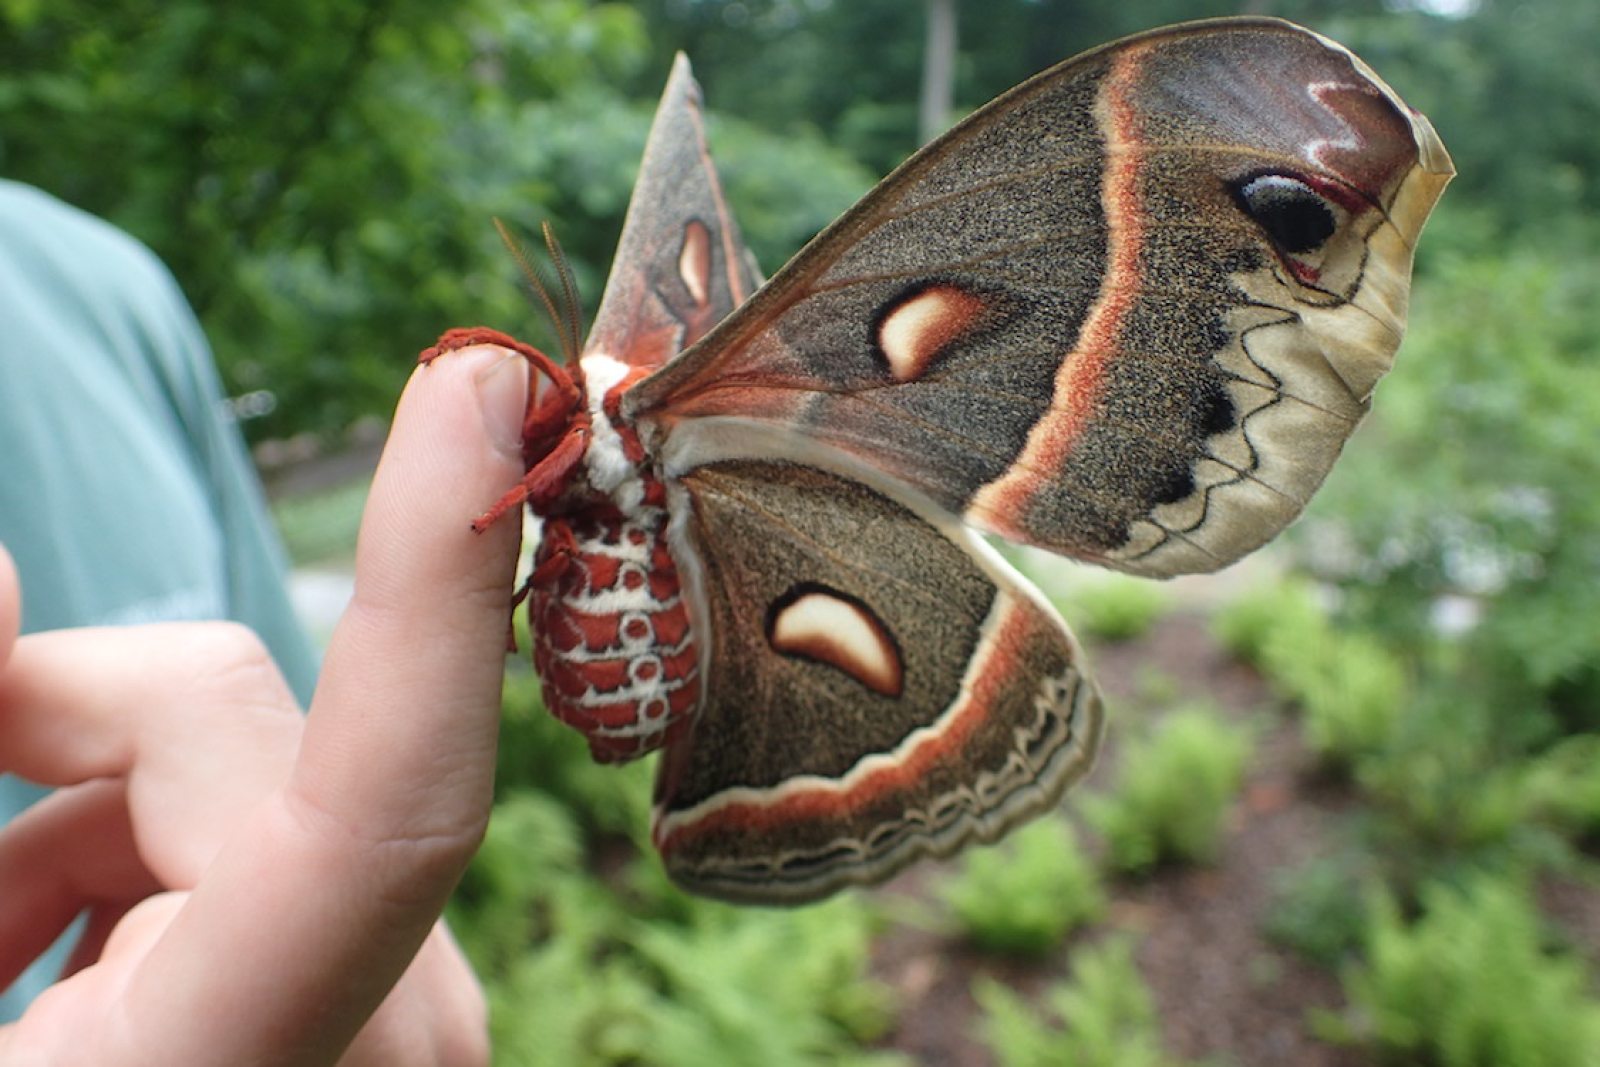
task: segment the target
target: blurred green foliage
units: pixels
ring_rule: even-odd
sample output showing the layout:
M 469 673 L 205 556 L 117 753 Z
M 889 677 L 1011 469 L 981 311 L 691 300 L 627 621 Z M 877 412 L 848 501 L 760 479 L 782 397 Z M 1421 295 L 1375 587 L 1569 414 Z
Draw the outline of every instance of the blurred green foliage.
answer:
M 973 990 L 984 1015 L 982 1029 L 1000 1067 L 1181 1067 L 1181 1062 L 1164 1052 L 1154 1002 L 1134 962 L 1132 941 L 1120 936 L 1079 950 L 1073 957 L 1071 976 L 1045 990 L 1039 1008 L 993 979 L 980 979 Z
M 1052 580 L 1052 573 L 1060 574 L 1064 567 L 1048 567 L 1041 562 L 1040 566 L 1029 569 L 1029 573 L 1057 605 L 1075 631 L 1108 642 L 1128 641 L 1143 635 L 1170 608 L 1171 598 L 1167 588 L 1159 583 L 1111 572 L 1088 571 L 1074 567 L 1070 581 Z
M 1340 629 L 1316 603 L 1308 583 L 1291 579 L 1254 589 L 1217 612 L 1212 625 L 1224 645 L 1262 670 L 1280 696 L 1299 705 L 1309 746 L 1330 769 L 1348 772 L 1362 756 L 1384 748 L 1412 699 L 1403 660 L 1372 634 Z
M 1122 753 L 1115 788 L 1108 794 L 1094 794 L 1083 801 L 1089 821 L 1106 843 L 1108 864 L 1115 870 L 1140 874 L 1168 862 L 1208 862 L 1216 857 L 1226 825 L 1226 817 L 1237 795 L 1252 742 L 1247 730 L 1224 722 L 1215 711 L 1200 706 L 1176 710 L 1163 718 L 1148 736 L 1133 740 Z
M 1052 814 L 1041 818 L 1012 833 L 1002 844 L 993 848 L 972 850 L 963 857 L 958 873 L 938 886 L 938 896 L 945 902 L 958 929 L 965 938 L 981 949 L 1010 955 L 1039 957 L 1053 952 L 1073 929 L 1099 919 L 1106 908 L 1106 895 L 1094 862 L 1080 846 L 1076 835 L 1064 820 Z
M 793 910 L 744 909 L 687 897 L 668 883 L 648 845 L 649 773 L 643 764 L 619 770 L 590 763 L 580 736 L 544 713 L 530 672 L 519 668 L 508 674 L 495 810 L 488 835 L 450 907 L 451 924 L 488 991 L 496 1063 L 585 1067 L 647 1063 L 667 1067 L 753 1062 L 781 1067 L 887 1067 L 904 1062 L 895 1055 L 864 1050 L 894 1018 L 892 996 L 867 971 L 867 953 L 878 922 L 862 898 L 846 896 L 819 907 Z
M 538 338 L 542 326 L 516 286 L 514 267 L 490 224 L 495 215 L 525 233 L 552 219 L 590 301 L 599 296 L 668 57 L 651 49 L 651 29 L 630 5 L 569 0 L 481 0 L 445 5 L 414 1 L 300 0 L 248 9 L 199 1 L 104 3 L 0 3 L 0 174 L 32 182 L 116 222 L 151 244 L 173 269 L 202 318 L 231 391 L 270 391 L 277 406 L 246 426 L 255 438 L 309 431 L 335 439 L 362 414 L 388 415 L 414 353 L 451 325 L 485 322 Z M 871 175 L 817 137 L 783 136 L 731 119 L 714 123 L 720 161 L 753 247 L 773 264 L 865 191 Z M 638 79 L 655 85 L 630 95 L 617 87 Z
M 1583 1067 L 1600 1061 L 1600 1008 L 1588 970 L 1577 956 L 1551 950 L 1525 886 L 1510 881 L 1479 878 L 1460 888 L 1434 886 L 1422 898 L 1422 915 L 1409 924 L 1391 900 L 1379 900 L 1367 929 L 1366 962 L 1349 969 L 1344 983 L 1351 1010 L 1346 1018 L 1323 1020 L 1330 1033 L 1371 1045 L 1387 1062 L 1426 1063 L 1449 1067 Z

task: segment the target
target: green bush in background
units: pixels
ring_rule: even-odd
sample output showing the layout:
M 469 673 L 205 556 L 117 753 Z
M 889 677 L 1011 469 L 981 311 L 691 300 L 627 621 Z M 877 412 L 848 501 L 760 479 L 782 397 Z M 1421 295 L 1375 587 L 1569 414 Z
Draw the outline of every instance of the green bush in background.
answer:
M 1239 789 L 1252 742 L 1246 730 L 1226 724 L 1212 710 L 1196 707 L 1174 711 L 1161 721 L 1150 736 L 1130 742 L 1121 756 L 1118 781 L 1110 795 L 1089 795 L 1083 803 L 1090 822 L 1106 843 L 1108 863 L 1116 870 L 1134 873 L 1145 872 L 1164 862 L 1206 862 L 1216 857 L 1226 825 L 1225 819 Z
M 863 1050 L 892 1023 L 894 1006 L 887 990 L 867 974 L 868 950 L 878 925 L 866 900 L 849 894 L 818 907 L 791 910 L 745 909 L 687 897 L 669 884 L 648 842 L 649 766 L 603 767 L 590 762 L 582 737 L 544 713 L 530 671 L 508 673 L 495 809 L 488 834 L 451 905 L 450 921 L 488 991 L 496 1063 L 582 1067 L 644 1063 L 672 1067 L 718 1063 L 808 1067 L 836 1064 L 882 1067 L 903 1062 L 896 1056 Z
M 992 979 L 984 978 L 975 983 L 974 994 L 984 1014 L 982 1031 L 1000 1067 L 1181 1067 L 1180 1062 L 1164 1053 L 1154 1002 L 1135 965 L 1131 940 L 1115 938 L 1075 951 L 1070 978 L 1047 989 L 1042 996 L 1042 1010 Z
M 1481 877 L 1459 889 L 1438 885 L 1423 893 L 1421 917 L 1408 924 L 1391 901 L 1380 900 L 1367 931 L 1365 961 L 1346 972 L 1345 987 L 1352 1011 L 1343 1024 L 1325 1019 L 1324 1024 L 1347 1038 L 1364 1041 L 1386 1057 L 1453 1067 L 1584 1067 L 1600 1062 L 1600 1001 L 1595 998 L 1592 975 L 1577 956 L 1548 950 L 1540 920 L 1524 885 Z
M 1084 852 L 1070 826 L 1054 813 L 1041 818 L 1012 833 L 1004 843 L 992 848 L 973 849 L 962 858 L 958 873 L 939 884 L 938 894 L 951 912 L 962 935 L 983 950 L 1022 956 L 1041 956 L 1055 952 L 1070 931 L 1099 919 L 1107 902 L 1093 860 Z

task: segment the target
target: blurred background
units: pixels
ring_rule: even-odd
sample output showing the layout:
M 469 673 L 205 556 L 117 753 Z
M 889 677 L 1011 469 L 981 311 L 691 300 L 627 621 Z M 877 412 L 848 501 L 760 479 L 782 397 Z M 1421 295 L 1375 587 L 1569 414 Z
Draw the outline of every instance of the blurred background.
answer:
M 1595 886 L 1600 829 L 1600 242 L 1600 5 L 1586 0 L 1261 0 L 1241 6 L 1168 0 L 463 0 L 287 0 L 254 6 L 185 0 L 0 0 L 0 175 L 30 182 L 131 230 L 171 265 L 201 317 L 272 495 L 314 626 L 337 610 L 374 448 L 415 353 L 447 326 L 482 322 L 545 341 L 489 219 L 529 232 L 552 220 L 592 310 L 603 284 L 654 103 L 675 50 L 689 53 L 706 94 L 711 143 L 744 235 L 769 273 L 938 127 L 1050 63 L 1119 35 L 1190 17 L 1245 12 L 1290 17 L 1350 45 L 1435 124 L 1460 170 L 1420 247 L 1411 334 L 1364 427 L 1304 520 L 1267 552 L 1218 577 L 1159 584 L 1096 575 L 1032 554 L 1020 559 L 1083 634 L 1113 710 L 1107 758 L 1086 789 L 1000 847 L 914 870 L 884 889 L 797 911 L 742 910 L 686 899 L 667 885 L 645 839 L 650 769 L 593 767 L 580 740 L 543 716 L 533 675 L 519 662 L 509 674 L 498 815 L 452 913 L 492 998 L 499 1064 L 1080 1064 L 1089 1067 L 1396 1063 L 1484 1067 L 1600 1064 L 1600 896 Z

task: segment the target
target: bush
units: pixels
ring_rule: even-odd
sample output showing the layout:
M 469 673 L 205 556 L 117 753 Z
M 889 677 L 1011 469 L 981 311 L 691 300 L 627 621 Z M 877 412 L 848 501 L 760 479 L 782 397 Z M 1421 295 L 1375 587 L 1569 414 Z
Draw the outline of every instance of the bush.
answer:
M 983 1013 L 982 1032 L 1000 1067 L 1177 1067 L 1179 1062 L 1163 1053 L 1154 1003 L 1133 961 L 1131 943 L 1120 937 L 1076 952 L 1070 978 L 1048 989 L 1043 996 L 1043 1012 L 993 979 L 979 978 L 973 992 Z
M 964 857 L 959 873 L 941 884 L 938 890 L 968 940 L 987 951 L 1038 957 L 1055 949 L 1070 931 L 1099 917 L 1105 906 L 1105 896 L 1093 863 L 1081 849 L 1068 823 L 1050 815 L 1021 828 L 998 847 L 973 850 Z
M 1522 884 L 1480 878 L 1460 890 L 1435 884 L 1422 896 L 1423 914 L 1414 924 L 1405 924 L 1392 900 L 1379 901 L 1366 940 L 1367 962 L 1344 975 L 1351 1016 L 1343 1023 L 1323 1021 L 1335 1034 L 1364 1041 L 1387 1055 L 1447 1067 L 1587 1067 L 1600 1061 L 1600 1005 L 1591 992 L 1591 977 L 1579 959 L 1544 949 L 1538 917 Z
M 1306 741 L 1321 760 L 1331 768 L 1348 773 L 1362 757 L 1384 748 L 1412 699 L 1404 661 L 1372 635 L 1336 628 L 1316 600 L 1313 588 L 1303 582 L 1292 581 L 1239 599 L 1218 614 L 1213 628 L 1224 645 L 1262 670 L 1279 696 L 1301 706 Z
M 1529 762 L 1524 781 L 1524 795 L 1530 815 L 1567 835 L 1580 845 L 1592 845 L 1600 840 L 1600 769 L 1600 735 L 1585 734 L 1563 739 Z
M 1212 633 L 1225 648 L 1243 660 L 1265 670 L 1269 643 L 1276 637 L 1281 641 L 1286 633 L 1295 647 L 1301 647 L 1309 637 L 1321 635 L 1325 628 L 1325 611 L 1319 603 L 1315 586 L 1302 579 L 1288 578 L 1256 585 L 1218 610 L 1211 620 Z
M 1212 711 L 1193 708 L 1171 713 L 1148 738 L 1132 743 L 1122 756 L 1119 783 L 1111 796 L 1091 796 L 1084 807 L 1091 823 L 1106 841 L 1109 863 L 1118 870 L 1138 873 L 1166 861 L 1188 862 L 1213 860 L 1218 850 L 1227 811 L 1240 786 L 1251 743 L 1246 730 L 1224 724 Z
M 1600 498 L 1596 485 L 1595 427 L 1600 424 L 1600 365 L 1594 358 L 1600 310 L 1587 281 L 1596 265 L 1592 227 L 1576 225 L 1540 244 L 1506 245 L 1503 241 L 1442 256 L 1418 289 L 1414 325 L 1393 375 L 1380 388 L 1374 423 L 1353 442 L 1348 456 L 1298 534 L 1341 547 L 1312 558 L 1326 579 L 1339 583 L 1346 615 L 1413 662 L 1416 682 L 1452 702 L 1480 701 L 1520 721 L 1522 746 L 1547 744 L 1557 734 L 1600 728 L 1600 617 L 1592 610 L 1593 590 L 1600 587 Z M 1474 610 L 1464 626 L 1440 628 L 1440 607 L 1468 603 Z
M 863 900 L 850 896 L 798 911 L 742 909 L 688 897 L 668 882 L 657 856 L 644 841 L 648 824 L 650 760 L 621 768 L 594 765 L 580 734 L 554 721 L 541 706 L 532 672 L 516 668 L 507 673 L 497 801 L 486 839 L 450 907 L 451 922 L 488 993 L 497 1064 L 599 1067 L 648 1063 L 656 1067 L 753 1062 L 764 1067 L 900 1064 L 900 1058 L 863 1049 L 891 1023 L 893 1004 L 886 989 L 866 974 L 874 917 Z
M 628 836 L 642 847 L 647 846 L 653 760 L 640 760 L 623 766 L 595 764 L 582 734 L 552 717 L 543 705 L 538 678 L 530 669 L 518 663 L 506 672 L 496 780 L 497 794 L 503 796 L 518 789 L 536 789 L 562 801 L 587 829 Z M 525 628 L 519 635 L 519 658 L 527 657 L 528 640 Z
M 1375 810 L 1368 829 L 1387 862 L 1388 874 L 1404 895 L 1439 874 L 1484 867 L 1517 867 L 1559 859 L 1558 841 L 1533 815 L 1528 763 L 1520 749 L 1503 736 L 1501 725 L 1514 714 L 1476 702 L 1451 700 L 1444 694 L 1431 690 L 1403 721 L 1388 746 L 1362 760 L 1356 778 Z
M 1288 873 L 1278 883 L 1265 926 L 1267 936 L 1323 966 L 1332 966 L 1360 946 L 1367 921 L 1367 901 L 1363 890 L 1375 875 L 1370 863 L 1361 857 L 1347 854 L 1315 859 Z
M 1171 598 L 1167 590 L 1156 582 L 1113 573 L 1075 572 L 1071 584 L 1060 584 L 1054 599 L 1072 626 L 1084 634 L 1110 642 L 1131 640 L 1144 634 L 1170 606 Z

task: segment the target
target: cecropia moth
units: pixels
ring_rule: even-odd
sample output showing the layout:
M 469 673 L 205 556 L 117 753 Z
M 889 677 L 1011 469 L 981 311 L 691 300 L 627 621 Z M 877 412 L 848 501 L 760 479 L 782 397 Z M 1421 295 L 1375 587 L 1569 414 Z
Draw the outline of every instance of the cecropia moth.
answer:
M 1432 126 L 1342 46 L 1284 22 L 1254 18 L 1195 22 L 1133 36 L 1067 61 L 1010 90 L 916 154 L 761 286 L 706 151 L 698 89 L 680 56 L 660 104 L 599 315 L 580 353 L 572 320 L 565 365 L 488 328 L 450 330 L 424 359 L 483 340 L 515 346 L 530 363 L 525 476 L 479 523 L 528 507 L 544 521 L 528 591 L 535 660 L 550 711 L 585 734 L 598 760 L 628 760 L 661 748 L 652 837 L 673 879 L 693 891 L 745 902 L 799 902 L 886 877 L 915 859 L 990 840 L 1055 803 L 1095 757 L 1103 706 L 1063 619 L 975 530 L 1145 577 L 1216 570 L 1265 543 L 1301 512 L 1363 414 L 1402 337 L 1414 244 L 1453 167 Z

